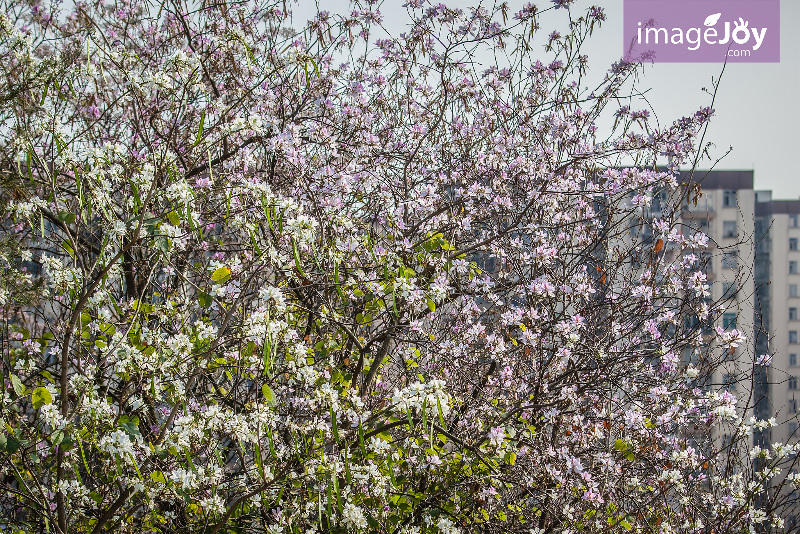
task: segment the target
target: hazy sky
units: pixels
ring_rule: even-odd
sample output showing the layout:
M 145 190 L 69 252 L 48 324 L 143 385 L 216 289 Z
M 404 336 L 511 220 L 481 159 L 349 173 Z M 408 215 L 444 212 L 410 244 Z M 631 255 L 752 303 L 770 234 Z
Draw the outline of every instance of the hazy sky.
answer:
M 797 28 L 800 18 L 800 2 L 796 0 L 781 0 L 781 63 L 751 63 L 727 64 L 715 105 L 716 114 L 708 130 L 708 139 L 715 143 L 718 157 L 732 146 L 734 150 L 717 165 L 721 169 L 754 169 L 756 189 L 772 189 L 775 198 L 798 198 L 800 194 L 800 174 L 797 163 L 800 152 L 800 106 L 797 102 L 800 91 L 800 33 Z M 666 119 L 682 115 L 690 109 L 709 101 L 707 95 L 701 91 L 702 86 L 711 89 L 711 76 L 719 76 L 721 64 L 678 64 L 658 63 L 647 67 L 643 85 L 653 88 L 648 98 L 659 116 Z M 596 59 L 619 57 L 622 49 L 622 0 L 598 0 L 597 4 L 605 6 L 609 18 L 597 35 L 598 49 Z
M 773 198 L 800 198 L 800 174 L 795 163 L 800 153 L 800 105 L 797 98 L 800 89 L 800 0 L 781 0 L 781 62 L 765 64 L 750 63 L 727 64 L 714 107 L 716 111 L 706 138 L 717 146 L 710 154 L 721 157 L 731 146 L 734 150 L 717 165 L 717 169 L 753 169 L 755 173 L 755 189 L 773 189 Z M 678 64 L 658 63 L 647 66 L 639 88 L 651 88 L 646 96 L 656 116 L 663 122 L 669 122 L 710 104 L 710 97 L 701 88 L 712 89 L 711 78 L 719 76 L 722 64 Z M 585 50 L 596 74 L 600 75 L 623 54 L 622 24 L 623 0 L 579 0 L 574 7 L 582 10 L 593 4 L 604 6 L 608 19 L 601 29 L 595 33 Z M 387 30 L 395 34 L 402 31 L 408 19 L 401 0 L 385 0 L 381 8 Z M 314 0 L 299 0 L 299 4 L 293 8 L 296 26 L 311 17 L 316 10 Z M 347 0 L 326 0 L 321 3 L 327 11 L 341 12 L 347 9 Z M 541 20 L 543 31 L 547 31 L 563 14 L 549 12 Z M 451 7 L 465 7 L 478 4 L 478 0 L 442 0 Z M 511 13 L 516 12 L 526 2 L 510 0 Z M 536 2 L 542 9 L 550 4 L 547 0 Z M 633 109 L 648 107 L 643 102 Z

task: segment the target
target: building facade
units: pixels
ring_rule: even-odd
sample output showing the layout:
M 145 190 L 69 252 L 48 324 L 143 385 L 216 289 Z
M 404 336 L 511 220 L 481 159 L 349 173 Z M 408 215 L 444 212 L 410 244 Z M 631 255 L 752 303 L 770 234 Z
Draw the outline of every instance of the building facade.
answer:
M 763 387 L 767 393 L 768 405 L 761 410 L 763 414 L 776 417 L 780 425 L 771 430 L 770 441 L 785 443 L 798 437 L 798 404 L 800 400 L 800 336 L 800 200 L 772 200 L 770 192 L 758 191 L 756 206 L 756 227 L 757 231 L 756 254 L 758 264 L 755 280 L 757 288 L 757 305 L 761 312 L 757 317 L 756 348 L 759 354 L 773 354 L 773 364 L 764 371 L 762 378 Z
M 684 234 L 703 232 L 709 237 L 707 250 L 700 252 L 709 286 L 709 303 L 722 307 L 718 321 L 707 328 L 722 328 L 727 331 L 736 329 L 747 335 L 748 343 L 739 346 L 735 351 L 714 356 L 720 364 L 704 386 L 708 389 L 725 389 L 742 397 L 742 402 L 752 402 L 749 397 L 754 384 L 753 375 L 755 316 L 755 284 L 753 274 L 756 260 L 754 243 L 756 195 L 753 186 L 753 171 L 697 171 L 682 174 L 680 179 L 683 198 L 680 219 Z M 693 362 L 692 355 L 686 354 L 685 359 Z

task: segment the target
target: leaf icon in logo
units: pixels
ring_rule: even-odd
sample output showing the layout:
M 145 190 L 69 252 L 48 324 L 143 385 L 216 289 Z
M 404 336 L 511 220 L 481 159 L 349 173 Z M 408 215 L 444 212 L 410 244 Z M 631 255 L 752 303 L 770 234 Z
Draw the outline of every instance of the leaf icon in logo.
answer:
M 719 19 L 721 15 L 721 13 L 717 13 L 715 14 L 710 15 L 705 19 L 704 24 L 706 26 L 712 26 L 716 24 L 716 23 Z

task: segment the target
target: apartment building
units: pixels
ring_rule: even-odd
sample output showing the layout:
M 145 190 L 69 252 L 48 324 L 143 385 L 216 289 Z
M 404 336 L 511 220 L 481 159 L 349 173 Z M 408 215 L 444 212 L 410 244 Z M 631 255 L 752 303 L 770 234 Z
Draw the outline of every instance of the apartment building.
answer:
M 756 411 L 759 418 L 775 417 L 779 424 L 755 438 L 762 447 L 770 443 L 786 443 L 798 440 L 798 405 L 800 401 L 800 338 L 800 244 L 800 200 L 773 200 L 771 191 L 757 191 L 756 195 L 755 216 L 755 249 L 756 257 L 754 277 L 756 290 L 755 299 L 755 349 L 757 354 L 773 354 L 771 366 L 761 368 L 756 384 L 759 395 Z M 789 499 L 789 513 L 786 519 L 786 531 L 794 531 L 800 524 L 800 511 L 796 504 L 800 496 L 792 487 L 784 490 L 784 497 Z M 784 471 L 774 483 L 780 483 L 789 471 Z M 797 471 L 796 464 L 790 471 Z
M 755 316 L 753 271 L 755 263 L 754 236 L 756 194 L 753 188 L 753 171 L 697 171 L 693 173 L 683 173 L 680 177 L 684 199 L 679 219 L 686 235 L 702 230 L 709 238 L 709 249 L 700 253 L 710 287 L 709 301 L 722 304 L 724 310 L 717 324 L 707 326 L 741 330 L 751 342 L 738 348 L 733 352 L 715 355 L 721 364 L 714 376 L 708 377 L 707 388 L 725 388 L 742 396 L 745 402 L 753 385 L 752 366 L 754 352 L 753 337 Z M 684 358 L 691 361 L 693 356 L 687 353 Z
M 722 364 L 705 385 L 710 388 L 725 388 L 742 394 L 745 400 L 754 408 L 753 413 L 760 419 L 777 418 L 779 425 L 755 437 L 756 443 L 783 442 L 800 439 L 800 282 L 800 200 L 774 200 L 770 191 L 754 191 L 754 171 L 697 171 L 680 175 L 682 202 L 679 223 L 686 235 L 701 231 L 709 236 L 709 249 L 699 254 L 704 263 L 711 294 L 708 301 L 722 304 L 725 308 L 717 324 L 707 326 L 741 330 L 748 338 L 748 343 L 738 348 L 734 354 L 718 355 Z M 753 366 L 754 359 L 763 354 L 774 355 L 769 367 Z M 665 195 L 656 199 L 652 216 L 660 216 L 659 203 L 669 202 Z M 685 354 L 684 359 L 691 360 L 692 354 Z
M 698 171 L 679 175 L 681 187 L 674 193 L 680 195 L 681 202 L 678 222 L 686 236 L 701 231 L 709 237 L 707 250 L 694 251 L 704 266 L 711 293 L 707 301 L 724 306 L 715 324 L 705 324 L 704 328 L 739 329 L 749 340 L 731 353 L 712 355 L 719 364 L 716 372 L 700 385 L 709 390 L 725 389 L 738 395 L 748 410 L 741 414 L 746 418 L 753 414 L 760 419 L 776 418 L 778 425 L 753 435 L 753 444 L 768 448 L 769 444 L 800 441 L 800 289 L 800 200 L 773 200 L 771 191 L 754 191 L 754 171 Z M 796 531 L 800 526 L 800 490 L 785 485 L 780 496 L 772 493 L 770 498 L 780 499 L 786 518 L 786 531 Z M 676 203 L 676 198 L 666 192 L 655 193 L 648 219 L 663 217 L 668 211 L 665 206 Z M 644 228 L 632 233 L 633 237 L 649 244 L 654 238 Z M 799 472 L 798 464 L 769 481 L 776 488 L 790 471 Z M 745 450 L 737 449 L 741 467 L 752 461 Z M 767 366 L 756 363 L 761 355 L 773 355 L 772 363 Z M 683 355 L 685 362 L 693 361 L 699 356 L 690 349 Z M 714 436 L 724 442 L 729 436 L 725 433 Z
M 800 200 L 773 200 L 770 191 L 758 191 L 756 201 L 756 252 L 757 264 L 755 280 L 757 288 L 757 314 L 756 349 L 759 354 L 773 353 L 773 364 L 762 373 L 761 382 L 768 401 L 760 411 L 765 416 L 776 416 L 781 424 L 771 430 L 770 440 L 774 442 L 785 442 L 798 437 L 798 407 L 800 397 L 800 293 Z

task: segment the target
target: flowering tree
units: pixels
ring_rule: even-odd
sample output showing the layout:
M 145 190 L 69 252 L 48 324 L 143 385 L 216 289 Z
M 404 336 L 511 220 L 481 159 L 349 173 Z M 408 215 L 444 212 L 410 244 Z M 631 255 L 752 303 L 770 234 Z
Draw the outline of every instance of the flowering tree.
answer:
M 745 338 L 737 331 L 703 331 L 722 309 L 707 300 L 708 288 L 697 253 L 708 239 L 682 233 L 677 206 L 693 192 L 678 186 L 675 169 L 695 156 L 696 137 L 712 114 L 707 108 L 662 128 L 623 101 L 638 65 L 618 62 L 592 91 L 584 89 L 588 63 L 581 46 L 605 17 L 600 7 L 579 14 L 568 0 L 511 14 L 506 6 L 460 10 L 409 0 L 410 28 L 398 38 L 385 34 L 374 2 L 357 2 L 346 17 L 322 13 L 295 32 L 282 1 L 233 2 L 80 2 L 65 13 L 43 3 L 6 2 L 0 19 L 4 123 L 0 135 L 4 174 L 15 187 L 6 197 L 5 235 L 15 244 L 4 257 L 3 326 L 2 526 L 23 531 L 307 532 L 626 531 L 740 532 L 781 525 L 778 496 L 763 489 L 792 446 L 762 452 L 763 470 L 750 470 L 747 442 L 753 425 L 734 394 L 697 386 L 718 364 L 719 349 L 735 349 Z M 671 191 L 658 217 L 650 217 L 653 191 Z M 545 20 L 566 21 L 564 33 L 539 34 Z M 649 243 L 632 237 L 631 227 L 654 229 Z M 616 115 L 604 132 L 599 125 L 605 111 Z M 702 357 L 696 367 L 682 361 L 689 352 Z M 670 169 L 654 167 L 660 156 L 670 156 Z

